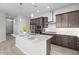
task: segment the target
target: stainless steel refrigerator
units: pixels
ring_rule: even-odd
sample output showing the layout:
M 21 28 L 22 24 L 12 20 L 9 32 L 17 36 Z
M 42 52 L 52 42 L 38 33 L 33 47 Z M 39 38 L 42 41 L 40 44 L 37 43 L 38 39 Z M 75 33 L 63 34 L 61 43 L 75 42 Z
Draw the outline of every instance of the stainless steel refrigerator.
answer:
M 30 27 L 30 29 L 31 33 L 35 33 L 36 27 L 36 25 L 35 24 L 31 24 Z

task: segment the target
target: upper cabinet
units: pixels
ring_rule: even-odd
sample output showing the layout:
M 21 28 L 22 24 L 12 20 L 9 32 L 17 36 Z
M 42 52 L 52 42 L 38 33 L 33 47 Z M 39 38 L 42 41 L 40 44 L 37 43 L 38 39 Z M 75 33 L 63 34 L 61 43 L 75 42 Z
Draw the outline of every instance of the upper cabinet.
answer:
M 67 28 L 68 26 L 68 14 L 66 13 L 64 14 L 62 14 L 62 28 Z
M 79 27 L 79 11 L 75 11 L 68 13 L 68 19 L 69 27 L 71 28 L 75 28 Z
M 47 28 L 48 26 L 48 17 L 38 17 L 40 18 L 31 19 L 30 22 L 31 25 L 34 24 L 37 26 L 42 26 L 42 28 Z
M 73 11 L 71 12 L 64 13 L 62 14 L 56 15 L 56 24 L 57 26 L 55 27 L 60 28 L 78 28 L 79 26 L 79 11 Z
M 48 17 L 44 17 L 43 22 L 43 27 L 46 28 L 48 27 Z
M 61 28 L 62 16 L 63 15 L 56 15 L 56 26 L 57 28 Z

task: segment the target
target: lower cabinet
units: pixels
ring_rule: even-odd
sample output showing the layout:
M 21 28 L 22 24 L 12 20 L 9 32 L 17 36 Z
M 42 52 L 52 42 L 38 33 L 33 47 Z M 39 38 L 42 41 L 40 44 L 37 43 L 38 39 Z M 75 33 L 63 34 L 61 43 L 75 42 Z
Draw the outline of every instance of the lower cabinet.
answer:
M 76 49 L 76 37 L 74 36 L 68 36 L 68 44 L 69 48 Z
M 58 45 L 62 45 L 62 42 L 61 35 L 56 35 L 55 34 L 56 38 L 55 41 L 56 39 L 56 44 Z
M 62 46 L 67 47 L 68 47 L 68 37 L 64 35 L 61 37 L 62 41 Z
M 56 36 L 55 35 L 51 35 L 53 36 L 51 39 L 51 44 L 56 44 Z
M 77 49 L 77 46 L 78 42 L 77 44 L 77 41 L 76 42 L 77 38 L 78 37 L 74 36 L 62 35 L 56 34 L 54 38 L 51 39 L 52 44 L 60 45 L 61 46 L 73 49 Z M 79 46 L 79 45 L 78 45 L 78 48 Z
M 79 52 L 79 37 L 77 40 L 77 49 Z

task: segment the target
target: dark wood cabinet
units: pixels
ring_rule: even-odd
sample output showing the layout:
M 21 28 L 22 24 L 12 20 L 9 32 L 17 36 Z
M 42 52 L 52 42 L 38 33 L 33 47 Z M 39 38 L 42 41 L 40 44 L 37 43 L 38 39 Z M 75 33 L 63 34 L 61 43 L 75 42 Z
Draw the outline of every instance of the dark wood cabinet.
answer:
M 37 18 L 35 23 L 36 23 L 37 26 L 39 26 L 43 24 L 43 18 L 41 17 L 39 18 Z
M 45 33 L 42 35 L 48 35 L 52 36 L 51 40 L 51 44 L 55 44 L 61 46 L 69 48 L 76 50 L 78 50 L 79 52 L 79 38 L 76 36 L 65 35 L 57 34 L 53 34 L 49 35 L 51 34 L 45 34 Z
M 77 38 L 77 49 L 79 52 L 79 38 Z
M 71 28 L 75 27 L 76 23 L 75 25 L 75 17 L 74 12 L 70 12 L 69 14 L 68 12 L 68 27 L 70 28 L 73 27 Z
M 56 35 L 52 35 L 53 37 L 51 39 L 51 44 L 56 44 Z
M 79 26 L 79 11 L 75 11 L 74 14 L 74 20 L 75 24 L 74 22 L 74 28 L 78 28 Z
M 63 28 L 67 28 L 68 26 L 68 15 L 69 14 L 65 13 L 63 14 L 62 15 L 61 27 Z
M 61 14 L 57 15 L 56 16 L 56 27 L 59 28 L 78 28 L 79 26 L 79 10 L 75 11 L 74 11 Z
M 77 37 L 76 36 L 69 36 L 69 35 L 59 35 L 59 34 L 56 34 L 55 37 L 52 38 L 51 41 L 52 44 L 60 45 L 60 46 L 67 47 L 67 48 L 71 48 L 71 49 L 77 49 L 77 44 L 78 44 L 76 40 L 77 40 Z M 79 45 L 78 46 L 79 46 Z
M 62 46 L 67 47 L 68 47 L 68 39 L 69 41 L 68 36 L 64 35 L 63 34 L 61 38 L 62 40 Z
M 37 26 L 42 26 L 42 28 L 47 28 L 48 26 L 48 17 L 40 17 L 38 18 L 32 19 L 30 20 L 30 24 L 35 24 Z
M 48 27 L 48 17 L 44 17 L 43 22 L 43 27 L 46 28 Z
M 61 21 L 62 23 L 62 15 L 56 15 L 56 26 L 57 28 L 61 28 L 61 23 L 62 25 Z
M 56 35 L 56 44 L 58 45 L 62 45 L 62 40 L 61 35 Z
M 36 20 L 35 19 L 31 19 L 30 22 L 30 24 L 35 24 Z
M 74 49 L 75 49 L 75 37 L 73 36 L 68 36 L 68 47 Z

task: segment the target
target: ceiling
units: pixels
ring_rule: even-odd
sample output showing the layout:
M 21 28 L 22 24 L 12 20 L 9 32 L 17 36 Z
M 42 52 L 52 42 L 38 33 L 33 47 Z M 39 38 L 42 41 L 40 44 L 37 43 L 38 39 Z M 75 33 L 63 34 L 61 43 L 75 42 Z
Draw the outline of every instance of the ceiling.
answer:
M 24 3 L 21 5 L 18 3 L 0 3 L 0 12 L 2 12 L 9 16 L 19 16 L 20 15 L 29 17 L 31 13 L 35 13 L 33 14 L 38 15 L 49 11 L 52 10 L 56 9 L 69 5 L 71 3 L 34 3 L 36 4 L 30 3 Z M 50 8 L 47 8 L 47 6 L 50 6 Z M 35 11 L 39 10 L 39 13 Z

